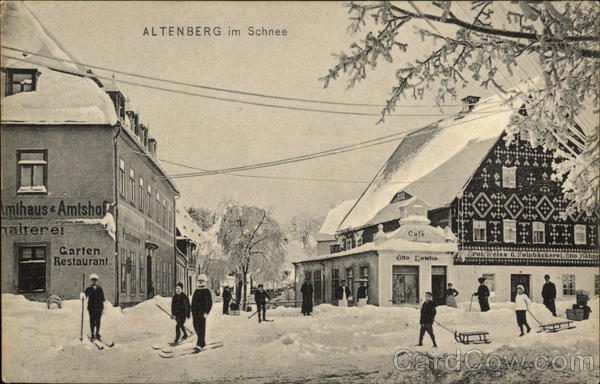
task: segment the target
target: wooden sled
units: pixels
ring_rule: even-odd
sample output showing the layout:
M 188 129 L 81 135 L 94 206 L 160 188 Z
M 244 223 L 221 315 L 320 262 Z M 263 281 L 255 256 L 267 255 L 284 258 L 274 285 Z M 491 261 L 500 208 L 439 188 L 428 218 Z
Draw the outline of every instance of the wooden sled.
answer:
M 463 332 L 454 331 L 454 336 L 456 341 L 463 344 L 488 344 L 492 342 L 488 337 L 490 332 L 485 331 Z
M 573 321 L 569 320 L 565 321 L 561 321 L 553 323 L 543 324 L 539 324 L 539 328 L 538 333 L 544 332 L 553 333 L 565 330 L 577 328 L 573 325 Z

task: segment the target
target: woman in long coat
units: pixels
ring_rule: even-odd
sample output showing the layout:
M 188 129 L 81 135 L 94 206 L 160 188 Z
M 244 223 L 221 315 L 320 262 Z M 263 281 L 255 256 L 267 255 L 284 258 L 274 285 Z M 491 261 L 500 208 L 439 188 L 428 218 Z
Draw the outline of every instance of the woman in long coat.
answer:
M 301 312 L 304 316 L 311 315 L 313 308 L 313 287 L 308 276 L 306 278 L 301 288 L 302 298 L 302 303 Z
M 455 298 L 459 294 L 457 290 L 453 288 L 451 283 L 448 283 L 448 287 L 445 292 L 446 300 L 446 305 L 452 307 L 457 308 L 457 304 Z

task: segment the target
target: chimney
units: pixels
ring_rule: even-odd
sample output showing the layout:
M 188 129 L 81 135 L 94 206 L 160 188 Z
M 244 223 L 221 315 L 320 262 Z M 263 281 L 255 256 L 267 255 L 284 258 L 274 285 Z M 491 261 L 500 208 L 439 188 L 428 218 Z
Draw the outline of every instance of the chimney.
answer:
M 473 110 L 475 104 L 479 101 L 481 97 L 477 96 L 475 96 L 469 95 L 471 96 L 467 96 L 461 100 L 463 104 L 463 108 L 461 112 L 463 113 L 467 113 Z
M 149 138 L 148 141 L 148 148 L 152 156 L 156 156 L 157 147 L 157 143 L 155 139 L 153 138 Z

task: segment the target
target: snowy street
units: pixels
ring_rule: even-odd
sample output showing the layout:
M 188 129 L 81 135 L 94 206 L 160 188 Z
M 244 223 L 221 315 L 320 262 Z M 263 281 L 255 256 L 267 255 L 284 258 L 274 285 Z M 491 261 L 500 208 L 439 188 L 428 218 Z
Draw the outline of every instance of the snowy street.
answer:
M 124 310 L 108 306 L 103 317 L 101 333 L 106 341 L 116 341 L 115 348 L 99 350 L 87 340 L 79 341 L 80 317 L 80 302 L 76 300 L 63 302 L 63 309 L 48 310 L 45 303 L 31 302 L 20 296 L 3 294 L 2 301 L 3 380 L 15 382 L 43 381 L 48 382 L 256 382 L 412 382 L 438 380 L 446 376 L 451 382 L 460 378 L 473 382 L 496 375 L 507 379 L 528 377 L 550 382 L 598 382 L 598 353 L 593 335 L 598 335 L 598 298 L 589 303 L 594 311 L 588 321 L 576 322 L 576 328 L 553 334 L 538 334 L 536 321 L 528 316 L 533 332 L 520 339 L 511 303 L 493 303 L 489 313 L 468 312 L 468 304 L 458 309 L 439 306 L 436 319 L 450 329 L 489 331 L 493 343 L 485 345 L 463 345 L 455 342 L 452 334 L 438 326 L 434 326 L 439 348 L 433 349 L 427 335 L 423 347 L 415 347 L 418 337 L 418 310 L 405 307 L 383 308 L 373 306 L 342 308 L 326 305 L 317 306 L 312 317 L 302 317 L 299 309 L 279 307 L 266 315 L 275 321 L 260 324 L 246 313 L 236 316 L 222 316 L 220 303 L 216 303 L 208 319 L 207 342 L 224 341 L 224 347 L 196 355 L 164 359 L 151 346 L 173 340 L 175 323 L 156 307 L 154 299 Z M 550 356 L 593 355 L 594 370 L 574 373 L 569 371 L 475 370 L 468 372 L 464 369 L 454 372 L 434 369 L 401 371 L 394 366 L 394 353 L 403 349 L 430 353 L 430 357 L 477 349 L 485 353 L 495 352 L 505 355 Z M 554 319 L 541 304 L 534 304 L 533 314 L 543 323 Z M 157 301 L 165 308 L 170 308 L 170 298 L 161 298 Z M 563 313 L 569 302 L 559 302 L 559 313 Z M 88 333 L 87 312 L 83 332 Z M 186 327 L 193 328 L 189 319 Z M 408 354 L 417 358 L 422 355 Z

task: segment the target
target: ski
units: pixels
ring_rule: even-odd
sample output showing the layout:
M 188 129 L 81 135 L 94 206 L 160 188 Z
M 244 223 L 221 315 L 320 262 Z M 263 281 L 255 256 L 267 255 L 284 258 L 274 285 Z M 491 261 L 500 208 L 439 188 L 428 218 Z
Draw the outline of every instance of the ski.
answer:
M 175 352 L 168 353 L 161 351 L 159 354 L 160 357 L 165 358 L 171 358 L 189 355 L 198 354 L 207 350 L 219 348 L 225 345 L 221 342 L 213 342 L 215 343 L 210 343 L 205 346 L 204 349 L 199 351 L 194 348 L 188 348 L 181 350 L 173 351 Z
M 102 350 L 104 349 L 104 345 L 100 342 L 96 340 L 88 339 L 88 340 L 100 350 Z
M 190 347 L 186 345 L 187 346 L 180 346 L 184 343 L 180 343 L 175 346 L 172 346 L 161 349 L 161 352 L 164 353 L 168 354 L 177 352 L 182 350 L 189 349 Z M 212 346 L 212 345 L 221 343 L 223 342 L 217 341 L 219 342 L 214 342 L 206 344 L 206 346 Z
M 189 342 L 193 339 L 192 338 L 191 336 L 181 341 L 176 344 L 172 343 L 168 343 L 160 345 L 154 345 L 151 347 L 155 350 L 163 350 L 173 348 Z
M 108 348 L 111 348 L 115 346 L 115 342 L 114 341 L 109 343 L 104 341 L 105 340 L 99 339 L 96 340 L 98 341 L 103 345 Z

